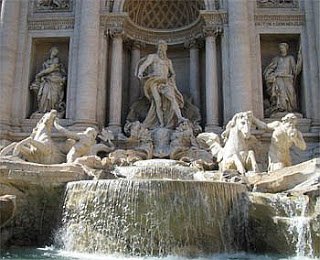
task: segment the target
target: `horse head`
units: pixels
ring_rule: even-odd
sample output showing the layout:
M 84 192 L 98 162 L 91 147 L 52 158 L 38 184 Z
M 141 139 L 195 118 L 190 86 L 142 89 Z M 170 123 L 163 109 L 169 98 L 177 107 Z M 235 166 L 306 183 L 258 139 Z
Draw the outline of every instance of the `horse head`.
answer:
M 250 128 L 251 130 L 252 118 L 252 114 L 251 110 L 246 112 L 242 112 L 235 114 L 231 120 L 230 120 L 226 126 L 226 129 L 221 135 L 225 144 L 228 139 L 231 131 L 232 130 L 236 130 L 241 134 L 244 139 L 249 139 L 251 135 Z
M 252 117 L 252 113 L 250 112 L 240 112 L 242 113 L 238 113 L 238 115 L 236 119 L 236 126 L 244 138 L 245 139 L 249 139 L 251 133 Z

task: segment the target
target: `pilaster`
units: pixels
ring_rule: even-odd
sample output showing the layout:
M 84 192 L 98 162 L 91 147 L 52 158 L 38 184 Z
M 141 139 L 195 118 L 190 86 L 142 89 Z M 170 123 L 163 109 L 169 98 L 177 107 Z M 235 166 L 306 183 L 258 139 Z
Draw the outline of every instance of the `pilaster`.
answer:
M 2 4 L 0 28 L 0 97 L 0 131 L 9 130 L 10 126 L 11 113 L 14 83 L 16 72 L 16 65 L 18 49 L 19 20 L 20 14 L 21 1 L 7 0 L 3 0 Z
M 228 1 L 229 36 L 230 52 L 230 76 L 231 98 L 231 106 L 232 114 L 253 109 L 252 96 L 251 58 L 250 51 L 250 31 L 248 9 L 249 0 L 244 0 L 242 1 Z
M 99 30 L 100 20 L 99 16 L 100 10 L 100 1 L 93 1 L 81 0 L 81 7 L 80 30 L 79 42 L 78 63 L 79 64 L 78 71 L 78 84 L 76 94 L 76 115 L 75 119 L 77 124 L 96 124 L 97 118 L 96 104 L 97 96 L 98 75 L 99 53 Z

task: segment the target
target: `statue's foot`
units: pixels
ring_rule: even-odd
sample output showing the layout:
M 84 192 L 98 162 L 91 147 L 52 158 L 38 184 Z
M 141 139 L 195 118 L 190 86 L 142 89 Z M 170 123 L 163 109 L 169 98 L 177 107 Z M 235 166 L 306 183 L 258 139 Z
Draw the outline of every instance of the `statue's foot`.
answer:
M 180 124 L 186 121 L 188 121 L 188 119 L 183 117 L 180 117 L 178 120 L 178 124 Z

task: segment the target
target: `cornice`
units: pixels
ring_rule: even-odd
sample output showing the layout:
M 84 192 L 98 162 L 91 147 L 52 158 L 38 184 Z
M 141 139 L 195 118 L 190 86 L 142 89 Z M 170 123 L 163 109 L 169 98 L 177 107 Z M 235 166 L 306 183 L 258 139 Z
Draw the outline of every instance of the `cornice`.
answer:
M 305 17 L 304 13 L 299 12 L 296 12 L 292 13 L 283 14 L 273 13 L 275 14 L 270 13 L 266 14 L 267 13 L 257 13 L 254 17 L 256 27 L 257 26 L 300 26 L 305 24 Z
M 28 30 L 60 30 L 73 29 L 74 27 L 74 18 L 72 17 L 68 18 L 64 18 L 54 19 L 50 18 L 44 19 L 46 18 L 38 19 L 40 18 L 34 19 L 36 18 L 30 19 L 28 21 Z

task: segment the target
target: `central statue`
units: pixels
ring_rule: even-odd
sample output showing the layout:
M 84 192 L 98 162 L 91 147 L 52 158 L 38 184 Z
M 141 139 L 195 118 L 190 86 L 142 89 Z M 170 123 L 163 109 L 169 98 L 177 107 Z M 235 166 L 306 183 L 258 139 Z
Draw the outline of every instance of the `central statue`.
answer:
M 168 58 L 166 53 L 167 49 L 167 43 L 161 39 L 158 44 L 158 48 L 157 53 L 148 55 L 140 60 L 137 66 L 136 75 L 139 79 L 144 81 L 144 94 L 151 104 L 149 111 L 143 123 L 143 126 L 148 129 L 163 128 L 174 128 L 180 123 L 186 120 L 182 115 L 181 110 L 184 105 L 183 97 L 177 88 L 175 78 L 176 77 L 171 60 Z

